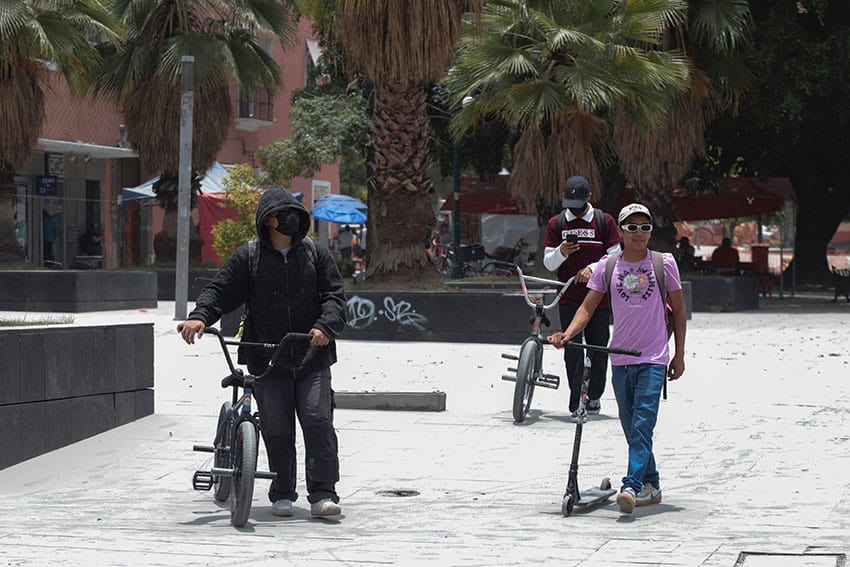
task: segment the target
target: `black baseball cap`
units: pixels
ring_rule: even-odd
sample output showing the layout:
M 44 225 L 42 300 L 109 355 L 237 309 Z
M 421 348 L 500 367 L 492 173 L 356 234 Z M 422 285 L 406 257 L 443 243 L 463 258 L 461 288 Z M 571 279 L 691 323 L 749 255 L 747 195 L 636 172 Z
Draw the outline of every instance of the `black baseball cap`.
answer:
M 584 208 L 591 195 L 591 190 L 588 182 L 583 176 L 572 176 L 565 182 L 564 189 L 564 196 L 561 207 L 575 209 Z

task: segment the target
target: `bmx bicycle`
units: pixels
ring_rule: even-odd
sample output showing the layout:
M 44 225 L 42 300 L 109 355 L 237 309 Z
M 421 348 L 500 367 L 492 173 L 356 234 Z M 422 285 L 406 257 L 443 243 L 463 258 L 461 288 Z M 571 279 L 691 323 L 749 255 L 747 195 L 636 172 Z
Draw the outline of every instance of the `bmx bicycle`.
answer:
M 584 508 L 600 504 L 606 501 L 618 491 L 612 487 L 609 478 L 605 476 L 597 488 L 591 488 L 581 491 L 578 487 L 578 463 L 583 426 L 587 419 L 586 405 L 588 400 L 588 391 L 591 374 L 591 362 L 590 351 L 598 351 L 635 356 L 641 356 L 640 351 L 607 347 L 573 342 L 569 341 L 563 345 L 565 348 L 584 349 L 584 365 L 582 377 L 581 392 L 577 413 L 575 434 L 567 484 L 561 507 L 562 514 L 566 517 L 570 515 L 574 508 Z
M 575 278 L 571 278 L 564 282 L 525 275 L 519 266 L 511 264 L 511 269 L 518 273 L 525 301 L 533 311 L 530 321 L 531 327 L 530 334 L 521 345 L 519 356 L 503 353 L 502 358 L 517 361 L 517 367 L 507 369 L 516 374 L 506 374 L 502 376 L 503 380 L 515 382 L 512 410 L 515 423 L 523 423 L 528 415 L 536 385 L 556 390 L 560 384 L 560 376 L 542 372 L 543 347 L 548 343 L 541 333 L 541 327 L 552 325 L 545 311 L 555 307 Z M 528 290 L 527 281 L 553 286 L 558 290 L 551 302 L 546 305 L 543 295 L 533 298 Z
M 210 470 L 197 470 L 192 477 L 193 489 L 201 491 L 213 490 L 214 499 L 219 502 L 230 500 L 230 514 L 232 526 L 241 527 L 246 523 L 252 506 L 254 482 L 256 478 L 275 480 L 276 472 L 256 471 L 257 463 L 259 433 L 261 426 L 259 413 L 252 411 L 253 386 L 269 374 L 284 346 L 294 340 L 311 340 L 313 335 L 306 333 L 287 333 L 278 344 L 248 342 L 225 339 L 220 330 L 210 326 L 205 332 L 217 336 L 231 373 L 221 380 L 222 388 L 232 387 L 232 400 L 224 402 L 220 409 L 213 445 L 193 445 L 193 451 L 214 453 L 213 464 Z M 227 345 L 234 345 L 275 349 L 266 369 L 258 376 L 245 373 L 234 365 Z

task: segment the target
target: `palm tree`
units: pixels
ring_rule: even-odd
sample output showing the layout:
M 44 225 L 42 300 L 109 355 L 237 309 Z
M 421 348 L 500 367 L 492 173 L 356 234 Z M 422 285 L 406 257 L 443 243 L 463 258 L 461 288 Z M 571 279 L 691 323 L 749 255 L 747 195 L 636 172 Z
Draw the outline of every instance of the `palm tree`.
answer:
M 440 79 L 449 64 L 460 35 L 463 13 L 480 11 L 480 0 L 313 0 L 309 3 L 311 15 L 324 32 L 338 36 L 346 57 L 374 85 L 373 106 L 373 154 L 369 201 L 370 220 L 369 277 L 374 280 L 402 280 L 421 281 L 424 274 L 435 273 L 422 243 L 427 241 L 434 224 L 434 214 L 431 196 L 428 117 L 426 110 L 426 88 Z
M 688 16 L 683 25 L 666 29 L 661 48 L 686 51 L 693 79 L 688 90 L 678 96 L 669 115 L 652 129 L 646 129 L 622 117 L 615 120 L 613 140 L 620 160 L 620 167 L 626 178 L 634 184 L 636 197 L 654 210 L 654 221 L 660 229 L 654 232 L 652 245 L 659 250 L 672 250 L 675 244 L 673 190 L 693 167 L 695 160 L 705 156 L 705 126 L 718 111 L 736 108 L 752 77 L 744 64 L 745 52 L 750 43 L 751 19 L 748 2 L 744 0 L 690 0 L 688 4 Z
M 128 140 L 138 152 L 143 166 L 150 171 L 160 172 L 160 179 L 154 187 L 159 203 L 166 210 L 163 231 L 154 237 L 157 261 L 174 261 L 176 254 L 177 192 L 181 103 L 180 74 L 181 56 L 194 56 L 194 122 L 192 148 L 193 197 L 200 177 L 213 163 L 226 137 L 234 111 L 229 90 L 234 79 L 242 93 L 257 87 L 273 93 L 280 83 L 280 68 L 260 44 L 260 37 L 267 33 L 277 35 L 283 45 L 292 42 L 295 30 L 295 0 L 271 1 L 249 0 L 112 0 L 112 11 L 128 30 L 126 40 L 115 53 L 106 58 L 105 71 L 97 85 L 99 92 L 110 93 L 125 114 Z M 199 256 L 199 243 L 195 237 L 194 258 Z
M 659 50 L 664 30 L 684 22 L 686 7 L 681 0 L 659 0 L 652 2 L 612 2 L 608 0 L 565 0 L 557 3 L 543 0 L 496 0 L 485 4 L 482 35 L 465 34 L 455 66 L 445 80 L 457 103 L 472 93 L 475 98 L 453 119 L 452 128 L 458 138 L 485 119 L 498 119 L 520 134 L 515 146 L 510 188 L 524 210 L 538 214 L 541 225 L 560 204 L 563 183 L 570 175 L 581 174 L 590 181 L 596 200 L 601 196 L 600 166 L 613 160 L 610 120 L 619 116 L 646 129 L 664 117 L 679 94 L 689 86 L 690 72 L 683 52 Z
M 44 96 L 45 83 L 50 75 L 49 62 L 53 63 L 64 78 L 75 96 L 84 94 L 101 61 L 98 51 L 90 42 L 116 37 L 115 25 L 98 0 L 55 0 L 50 2 L 35 0 L 0 1 L 0 127 L 0 263 L 19 262 L 25 257 L 15 238 L 15 189 L 14 176 L 32 152 L 42 129 L 45 117 Z

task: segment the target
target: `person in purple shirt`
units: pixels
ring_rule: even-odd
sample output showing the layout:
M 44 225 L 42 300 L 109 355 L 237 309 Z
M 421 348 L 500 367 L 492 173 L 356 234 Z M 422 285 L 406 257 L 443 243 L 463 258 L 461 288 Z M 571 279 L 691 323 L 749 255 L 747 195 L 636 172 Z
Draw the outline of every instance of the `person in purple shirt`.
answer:
M 671 358 L 665 319 L 665 294 L 659 287 L 648 246 L 653 226 L 650 211 L 643 205 L 635 203 L 623 207 L 618 216 L 619 232 L 624 245 L 610 278 L 610 289 L 606 289 L 605 257 L 588 280 L 586 297 L 564 332 L 551 334 L 547 341 L 558 347 L 579 334 L 605 296 L 609 295 L 613 318 L 611 347 L 641 351 L 641 357 L 611 354 L 612 383 L 619 409 L 619 419 L 629 447 L 628 469 L 616 501 L 622 513 L 631 514 L 635 506 L 659 503 L 661 499 L 660 481 L 653 450 L 653 436 L 665 374 L 671 381 L 680 378 L 685 371 L 684 352 L 686 325 L 686 310 L 678 268 L 672 254 L 662 254 L 666 296 L 672 308 L 674 321 L 674 351 Z

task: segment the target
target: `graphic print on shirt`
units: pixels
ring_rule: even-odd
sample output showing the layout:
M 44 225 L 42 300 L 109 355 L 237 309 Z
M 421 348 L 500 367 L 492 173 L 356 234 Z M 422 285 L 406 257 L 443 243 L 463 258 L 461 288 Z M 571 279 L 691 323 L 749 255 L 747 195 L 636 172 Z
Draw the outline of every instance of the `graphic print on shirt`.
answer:
M 636 267 L 629 267 L 619 273 L 615 285 L 615 291 L 624 301 L 629 302 L 637 301 L 644 302 L 651 297 L 657 285 L 654 273 L 651 266 L 640 265 Z
M 581 239 L 587 239 L 591 240 L 596 238 L 596 230 L 591 227 L 589 228 L 570 228 L 562 230 L 561 236 L 561 240 L 565 240 L 567 235 L 572 234 L 577 236 Z

